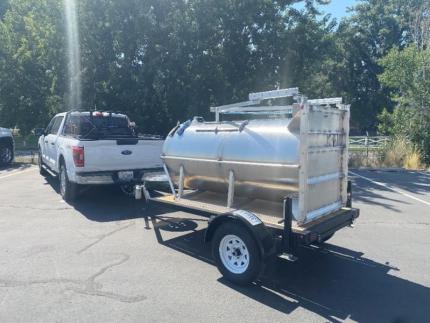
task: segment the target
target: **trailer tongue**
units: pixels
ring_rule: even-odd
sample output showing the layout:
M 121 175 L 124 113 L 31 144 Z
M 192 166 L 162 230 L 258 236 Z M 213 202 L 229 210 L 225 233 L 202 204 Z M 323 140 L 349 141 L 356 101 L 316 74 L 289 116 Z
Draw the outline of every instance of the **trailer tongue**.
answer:
M 266 258 L 276 254 L 293 261 L 298 246 L 326 241 L 338 230 L 353 223 L 360 211 L 351 207 L 351 187 L 347 180 L 348 162 L 349 106 L 343 104 L 340 98 L 308 100 L 295 88 L 249 94 L 249 101 L 211 108 L 216 116 L 216 122 L 207 122 L 197 117 L 173 129 L 164 143 L 162 157 L 171 193 L 154 192 L 148 189 L 151 178 L 147 177 L 147 184 L 136 188 L 136 197 L 144 196 L 148 200 L 206 213 L 211 217 L 205 239 L 212 242 L 213 255 L 219 269 L 226 278 L 237 283 L 247 283 L 256 279 Z M 290 105 L 268 105 L 263 102 L 280 99 L 295 101 Z M 240 121 L 221 121 L 221 116 L 241 116 Z

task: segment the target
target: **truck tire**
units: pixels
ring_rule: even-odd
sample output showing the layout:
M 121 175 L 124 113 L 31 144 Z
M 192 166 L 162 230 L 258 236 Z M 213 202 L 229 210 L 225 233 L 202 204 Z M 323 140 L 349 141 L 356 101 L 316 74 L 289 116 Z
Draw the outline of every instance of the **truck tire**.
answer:
M 39 174 L 44 177 L 48 176 L 48 173 L 44 167 L 45 166 L 42 159 L 41 151 L 39 149 L 38 154 L 38 160 Z
M 119 187 L 123 194 L 130 198 L 135 198 L 135 185 L 133 184 L 121 184 Z
M 255 281 L 262 269 L 262 262 L 260 252 L 257 243 L 254 238 L 244 226 L 233 222 L 226 222 L 219 227 L 215 232 L 212 242 L 212 249 L 213 257 L 220 272 L 229 281 L 239 285 L 245 285 Z
M 77 192 L 77 186 L 76 184 L 69 181 L 67 174 L 67 170 L 65 165 L 63 161 L 60 165 L 59 179 L 60 185 L 60 193 L 63 199 L 67 202 L 72 202 L 76 200 Z
M 13 147 L 9 144 L 1 144 L 0 147 L 0 165 L 3 166 L 11 164 L 13 160 L 14 156 L 13 151 Z

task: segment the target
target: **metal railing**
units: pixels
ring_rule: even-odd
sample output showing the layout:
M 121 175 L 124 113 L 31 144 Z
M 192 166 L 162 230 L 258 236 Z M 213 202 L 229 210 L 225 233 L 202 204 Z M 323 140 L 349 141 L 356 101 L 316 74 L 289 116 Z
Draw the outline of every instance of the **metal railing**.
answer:
M 350 150 L 359 150 L 376 149 L 380 149 L 384 147 L 388 142 L 390 138 L 383 136 L 352 136 L 350 137 L 349 138 L 349 146 Z

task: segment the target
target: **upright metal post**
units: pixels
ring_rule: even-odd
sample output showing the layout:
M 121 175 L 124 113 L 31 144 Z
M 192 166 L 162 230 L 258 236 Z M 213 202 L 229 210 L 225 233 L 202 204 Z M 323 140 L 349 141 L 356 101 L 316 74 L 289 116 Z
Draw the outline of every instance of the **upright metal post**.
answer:
M 228 209 L 229 208 L 231 208 L 233 204 L 234 196 L 234 190 L 235 180 L 234 173 L 231 169 L 229 172 L 228 195 L 227 204 Z
M 351 208 L 352 206 L 352 182 L 349 180 L 348 179 L 347 186 L 347 194 L 346 207 Z
M 184 167 L 182 164 L 180 167 L 179 179 L 178 188 L 178 194 L 177 198 L 180 199 L 182 197 L 184 188 Z
M 287 197 L 284 201 L 283 207 L 284 211 L 284 226 L 283 230 L 282 243 L 284 251 L 284 252 L 288 253 L 292 253 L 293 248 L 292 244 L 293 240 L 292 235 L 292 222 L 293 216 L 292 203 L 292 199 L 291 197 Z
M 163 163 L 163 168 L 166 175 L 167 175 L 170 188 L 173 196 L 176 197 L 176 194 L 174 186 L 168 170 L 166 165 L 164 164 Z
M 215 113 L 215 120 L 217 123 L 220 122 L 220 115 L 219 110 L 220 109 L 216 108 Z

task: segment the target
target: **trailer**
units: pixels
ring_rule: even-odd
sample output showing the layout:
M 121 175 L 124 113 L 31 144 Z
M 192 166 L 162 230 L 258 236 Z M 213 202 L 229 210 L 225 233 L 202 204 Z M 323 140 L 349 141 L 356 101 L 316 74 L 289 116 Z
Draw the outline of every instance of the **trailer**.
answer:
M 144 184 L 135 187 L 136 198 L 144 198 L 150 202 L 168 204 L 191 212 L 196 211 L 209 217 L 209 223 L 205 235 L 205 242 L 211 243 L 213 256 L 219 270 L 226 279 L 238 284 L 244 284 L 254 281 L 260 273 L 265 262 L 270 257 L 279 256 L 291 261 L 296 261 L 298 248 L 312 244 L 320 244 L 332 237 L 335 232 L 352 224 L 359 215 L 359 210 L 351 206 L 352 193 L 348 175 L 349 106 L 342 103 L 342 98 L 333 98 L 309 100 L 295 88 L 249 94 L 249 101 L 210 108 L 215 114 L 215 121 L 207 122 L 198 116 L 174 128 L 166 138 L 161 156 L 169 190 L 165 192 L 150 189 L 153 178 L 146 176 Z

